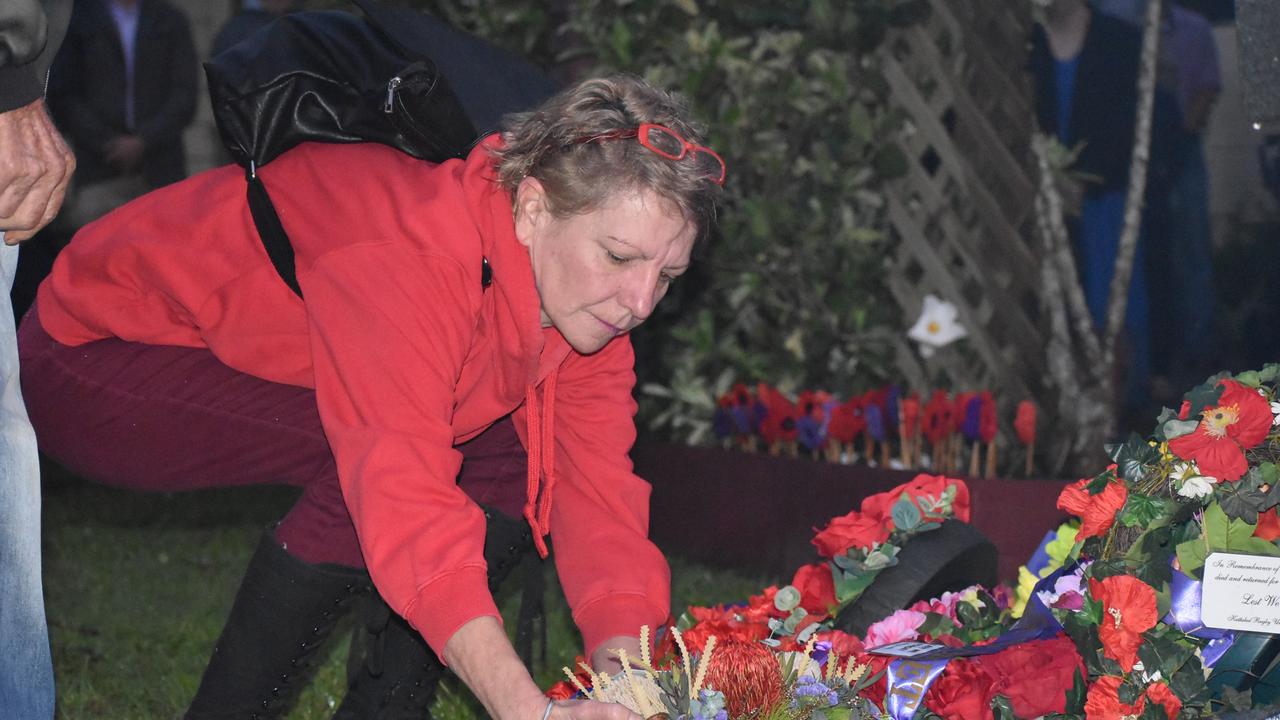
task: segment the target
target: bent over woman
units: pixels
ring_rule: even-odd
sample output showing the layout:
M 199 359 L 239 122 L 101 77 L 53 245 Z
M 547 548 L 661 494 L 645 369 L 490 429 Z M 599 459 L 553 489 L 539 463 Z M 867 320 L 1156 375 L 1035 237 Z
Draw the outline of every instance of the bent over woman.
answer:
M 154 491 L 287 481 L 304 488 L 297 503 L 258 545 L 187 717 L 276 718 L 295 696 L 308 658 L 367 574 L 390 607 L 425 641 L 419 663 L 411 654 L 384 662 L 381 675 L 353 685 L 338 717 L 389 717 L 391 704 L 420 702 L 413 685 L 438 670 L 437 656 L 463 679 L 493 717 L 503 719 L 631 717 L 623 707 L 588 702 L 548 704 L 511 647 L 488 587 L 485 516 L 522 516 L 544 558 L 548 533 L 554 542 L 556 567 L 591 662 L 604 671 L 618 667 L 611 648 L 638 654 L 638 628 L 665 620 L 669 603 L 669 569 L 647 536 L 649 487 L 633 473 L 628 454 L 634 439 L 633 358 L 628 332 L 650 316 L 712 220 L 725 165 L 703 142 L 681 102 L 633 77 L 583 81 L 529 113 L 509 117 L 503 133 L 483 140 L 465 159 L 431 165 L 376 144 L 302 144 L 259 170 L 294 248 L 301 298 L 288 288 L 269 261 L 252 223 L 240 168 L 225 166 L 149 194 L 86 227 L 60 255 L 21 331 L 23 386 L 42 449 L 72 470 L 102 483 Z

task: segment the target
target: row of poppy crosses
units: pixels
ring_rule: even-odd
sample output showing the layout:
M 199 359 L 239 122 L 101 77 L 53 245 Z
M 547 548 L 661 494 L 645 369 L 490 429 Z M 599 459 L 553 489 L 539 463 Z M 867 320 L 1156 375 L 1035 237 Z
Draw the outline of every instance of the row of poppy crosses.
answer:
M 922 469 L 927 464 L 933 473 L 964 473 L 963 456 L 968 448 L 968 476 L 994 477 L 996 471 L 997 403 L 989 391 L 956 393 L 953 397 L 943 390 L 934 390 L 924 404 L 917 393 L 904 394 L 898 385 L 872 390 L 842 401 L 826 391 L 802 391 L 795 400 L 764 382 L 753 388 L 739 383 L 718 400 L 712 428 L 723 444 L 751 451 L 767 450 L 771 455 L 808 456 L 835 462 L 851 462 L 858 457 L 857 446 L 861 437 L 862 460 L 885 467 L 898 463 L 905 469 Z M 1013 424 L 1018 441 L 1026 448 L 1025 474 L 1030 477 L 1036 437 L 1036 407 L 1026 399 L 1018 404 Z M 930 444 L 927 462 L 924 453 L 925 441 Z M 979 459 L 985 447 L 985 464 Z

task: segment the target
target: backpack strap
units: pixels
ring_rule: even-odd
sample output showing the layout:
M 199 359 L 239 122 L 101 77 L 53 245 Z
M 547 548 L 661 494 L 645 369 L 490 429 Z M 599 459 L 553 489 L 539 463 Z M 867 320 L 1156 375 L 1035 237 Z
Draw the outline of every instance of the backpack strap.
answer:
M 296 264 L 294 250 L 266 189 L 251 163 L 246 175 L 248 205 L 260 239 L 267 254 L 280 277 L 291 290 L 299 297 L 303 296 L 296 274 Z M 482 257 L 481 276 L 482 291 L 491 285 L 493 273 L 487 258 Z

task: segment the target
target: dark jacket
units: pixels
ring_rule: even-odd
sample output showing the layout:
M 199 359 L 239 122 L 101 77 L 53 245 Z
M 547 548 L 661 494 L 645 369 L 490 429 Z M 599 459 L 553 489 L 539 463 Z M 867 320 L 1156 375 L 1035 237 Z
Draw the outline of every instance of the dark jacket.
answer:
M 71 12 L 72 0 L 3 0 L 0 4 L 0 112 L 6 112 L 29 104 L 43 95 L 48 68 L 62 41 Z
M 65 45 L 53 67 L 48 98 L 54 117 L 76 151 L 79 180 L 89 184 L 113 177 L 118 172 L 104 161 L 105 143 L 121 134 L 137 134 L 146 145 L 140 171 L 150 186 L 157 187 L 182 179 L 187 174 L 181 133 L 194 117 L 197 93 L 197 61 L 188 20 L 182 12 L 164 0 L 140 0 L 134 64 L 134 129 L 127 128 L 125 105 L 125 70 L 122 44 L 106 0 L 79 0 L 75 5 Z
M 1070 144 L 1086 143 L 1073 169 L 1101 178 L 1101 184 L 1090 186 L 1091 191 L 1117 190 L 1127 187 L 1136 123 L 1137 86 L 1142 39 L 1141 30 L 1121 20 L 1095 11 L 1079 56 L 1069 123 Z M 1041 130 L 1059 138 L 1055 66 L 1044 30 L 1038 25 L 1033 29 L 1030 66 L 1034 81 L 1036 114 Z M 1180 120 L 1174 97 L 1158 89 L 1154 103 L 1149 184 L 1158 184 L 1168 170 L 1168 149 Z

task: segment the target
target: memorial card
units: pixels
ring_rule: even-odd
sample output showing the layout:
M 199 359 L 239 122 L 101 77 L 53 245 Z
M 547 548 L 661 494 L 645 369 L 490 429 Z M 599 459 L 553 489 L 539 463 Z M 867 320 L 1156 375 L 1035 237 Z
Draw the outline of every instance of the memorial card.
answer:
M 1213 553 L 1206 558 L 1203 577 L 1201 610 L 1203 623 L 1206 627 L 1266 633 L 1280 633 L 1280 557 L 1223 553 Z

